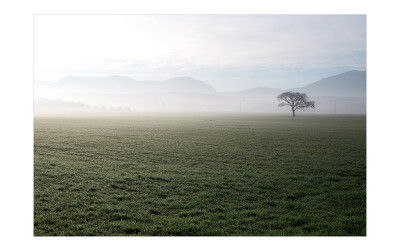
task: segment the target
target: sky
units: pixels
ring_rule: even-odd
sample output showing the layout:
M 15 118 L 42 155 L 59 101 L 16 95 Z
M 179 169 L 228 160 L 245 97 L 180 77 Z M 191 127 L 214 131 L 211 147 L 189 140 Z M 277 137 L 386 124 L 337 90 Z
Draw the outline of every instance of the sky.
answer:
M 137 80 L 166 80 L 174 77 L 187 76 L 206 82 L 219 91 L 235 91 L 258 87 L 286 89 L 305 86 L 322 78 L 352 70 L 366 70 L 366 15 L 361 15 L 34 15 L 34 80 L 39 81 L 56 81 L 68 76 L 82 76 L 101 77 L 115 75 L 131 77 Z

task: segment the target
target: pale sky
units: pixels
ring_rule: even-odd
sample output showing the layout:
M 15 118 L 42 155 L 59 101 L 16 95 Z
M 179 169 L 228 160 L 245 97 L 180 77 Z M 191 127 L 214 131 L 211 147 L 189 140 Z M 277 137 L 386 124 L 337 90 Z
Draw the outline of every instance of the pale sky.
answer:
M 113 75 L 119 75 L 131 77 L 137 80 L 164 80 L 175 77 L 188 76 L 210 84 L 220 91 L 242 90 L 254 87 L 268 87 L 285 89 L 304 86 L 322 78 L 352 70 L 366 70 L 366 15 L 361 15 L 35 15 L 34 20 L 34 80 L 55 81 L 70 75 L 99 77 Z

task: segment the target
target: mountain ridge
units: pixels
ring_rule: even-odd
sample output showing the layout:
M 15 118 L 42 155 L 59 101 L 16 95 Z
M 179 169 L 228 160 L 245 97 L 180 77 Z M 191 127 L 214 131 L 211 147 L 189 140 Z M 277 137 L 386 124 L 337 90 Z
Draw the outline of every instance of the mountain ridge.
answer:
M 366 71 L 353 70 L 332 76 L 324 78 L 303 87 L 299 88 L 293 88 L 289 90 L 292 91 L 303 92 L 310 96 L 330 96 L 353 97 L 361 97 L 366 96 Z
M 241 91 L 227 92 L 218 92 L 210 85 L 190 77 L 180 77 L 159 81 L 138 81 L 132 78 L 120 76 L 112 76 L 101 78 L 74 77 L 70 76 L 57 82 L 35 82 L 35 114 L 43 113 L 94 112 L 121 112 L 126 109 L 135 112 L 222 112 L 235 113 L 239 112 L 249 113 L 253 112 L 266 113 L 283 113 L 285 109 L 278 107 L 277 95 L 285 91 L 289 91 L 274 88 L 258 87 Z M 366 114 L 366 71 L 351 71 L 325 78 L 300 88 L 290 90 L 305 93 L 316 102 L 317 110 L 308 110 L 303 112 L 312 113 L 319 113 Z M 46 101 L 38 99 L 40 97 L 50 99 Z M 55 98 L 60 100 L 50 100 Z
M 311 97 L 322 96 L 361 97 L 366 96 L 366 71 L 353 70 L 324 78 L 299 88 L 283 89 L 264 87 L 258 87 L 237 91 L 232 91 L 226 92 L 218 91 L 211 85 L 199 80 L 186 76 L 177 77 L 164 80 L 147 80 L 139 81 L 133 78 L 119 75 L 114 75 L 103 77 L 88 77 L 68 76 L 55 82 L 36 81 L 35 86 L 39 91 L 43 89 L 51 90 L 56 92 L 97 93 L 133 93 L 164 93 L 168 92 L 175 93 L 199 93 L 225 95 L 257 97 L 277 95 L 285 91 L 303 92 Z

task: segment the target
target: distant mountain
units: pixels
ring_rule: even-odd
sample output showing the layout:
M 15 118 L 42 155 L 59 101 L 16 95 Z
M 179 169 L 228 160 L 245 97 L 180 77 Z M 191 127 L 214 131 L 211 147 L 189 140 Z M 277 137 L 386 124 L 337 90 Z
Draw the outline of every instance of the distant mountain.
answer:
M 149 80 L 143 81 L 138 81 L 132 78 L 120 76 L 112 76 L 100 78 L 68 76 L 56 82 L 35 82 L 35 92 L 40 93 L 43 91 L 53 93 L 77 93 L 108 94 L 164 93 L 192 93 L 213 94 L 239 96 L 246 96 L 250 97 L 255 96 L 259 97 L 264 96 L 276 96 L 285 91 L 273 88 L 260 87 L 234 92 L 218 92 L 210 85 L 201 81 L 188 77 L 180 77 L 162 81 Z M 344 73 L 319 80 L 304 87 L 289 89 L 291 91 L 306 93 L 311 97 L 320 96 L 359 97 L 366 97 L 366 71 L 350 71 Z
M 216 90 L 210 85 L 198 80 L 188 77 L 180 77 L 162 81 L 138 81 L 132 78 L 120 76 L 112 76 L 100 78 L 86 77 L 80 77 L 68 76 L 56 82 L 35 82 L 35 91 L 41 92 L 64 93 L 96 93 L 113 94 L 117 93 L 121 94 L 140 93 L 161 93 L 165 92 L 192 93 L 216 93 Z
M 299 88 L 294 88 L 286 90 L 271 88 L 261 87 L 253 88 L 241 91 L 231 92 L 226 92 L 222 94 L 235 96 L 254 97 L 265 97 L 276 96 L 283 92 L 287 91 L 291 91 L 305 93 L 311 97 L 366 97 L 366 71 L 350 71 L 345 73 L 325 78 L 322 79 L 303 87 Z
M 180 77 L 162 81 L 138 81 L 132 78 L 120 76 L 112 76 L 100 78 L 70 76 L 56 82 L 35 82 L 35 114 L 45 114 L 95 112 L 125 112 L 129 109 L 133 112 L 225 112 L 237 113 L 242 112 L 277 113 L 288 112 L 285 108 L 278 107 L 277 96 L 286 90 L 262 87 L 233 92 L 218 92 L 210 85 L 198 80 L 188 77 Z M 316 102 L 316 109 L 302 112 L 311 113 L 366 114 L 366 71 L 350 71 L 345 73 L 322 79 L 301 88 L 290 89 L 290 91 L 305 93 Z
M 351 71 L 337 75 L 322 79 L 318 81 L 304 87 L 298 88 L 290 89 L 290 91 L 300 92 L 305 93 L 311 97 L 322 96 L 327 96 L 350 97 L 366 97 L 366 71 L 358 71 L 354 70 L 356 71 Z

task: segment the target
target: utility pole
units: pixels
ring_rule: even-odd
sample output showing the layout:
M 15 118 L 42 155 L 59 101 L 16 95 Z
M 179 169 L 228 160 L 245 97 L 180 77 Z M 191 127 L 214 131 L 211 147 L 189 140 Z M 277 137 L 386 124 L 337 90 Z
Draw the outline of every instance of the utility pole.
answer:
M 240 102 L 240 114 L 242 112 L 242 108 L 241 101 Z
M 336 99 L 334 102 L 334 113 L 336 117 Z

